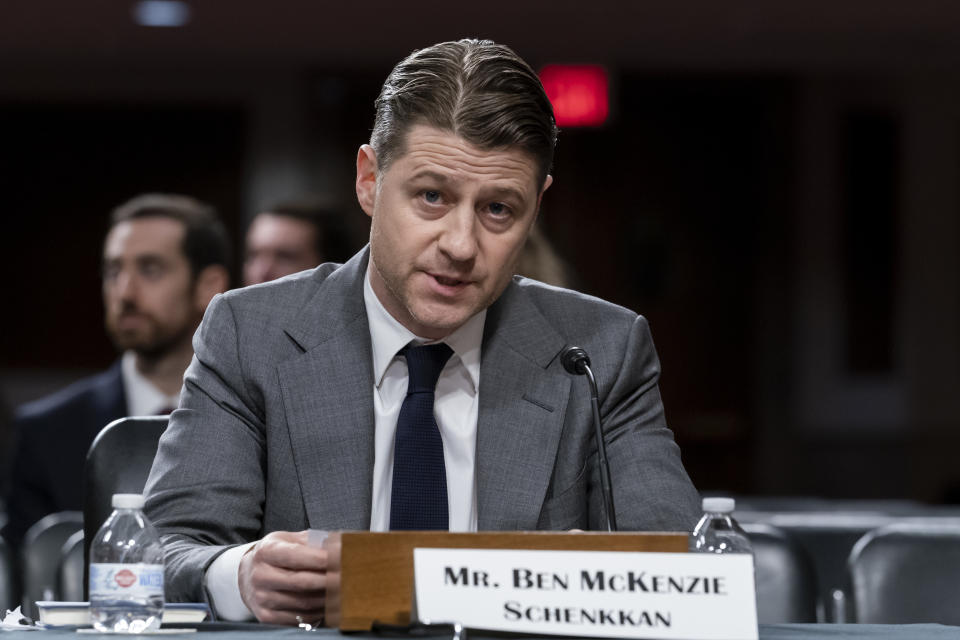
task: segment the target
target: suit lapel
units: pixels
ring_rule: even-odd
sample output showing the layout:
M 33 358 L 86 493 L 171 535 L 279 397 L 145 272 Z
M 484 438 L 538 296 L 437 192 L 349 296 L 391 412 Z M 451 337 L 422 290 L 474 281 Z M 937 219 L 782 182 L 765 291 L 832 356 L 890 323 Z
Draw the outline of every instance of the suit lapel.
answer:
M 570 384 L 570 377 L 556 368 L 546 370 L 565 345 L 563 339 L 530 301 L 520 286 L 512 282 L 497 302 L 489 309 L 484 332 L 484 342 L 481 366 L 477 443 L 478 528 L 482 530 L 535 528 L 551 477 L 562 431 Z
M 367 529 L 370 522 L 375 421 L 372 398 L 373 376 L 369 327 L 363 302 L 363 281 L 369 253 L 365 250 L 328 277 L 285 331 L 304 351 L 279 365 L 278 372 L 290 440 L 310 527 L 330 529 Z M 517 285 L 513 282 L 489 310 L 485 326 L 481 370 L 476 462 L 479 530 L 535 528 L 551 477 L 561 436 L 571 380 L 560 368 L 548 368 L 566 343 Z
M 285 331 L 305 351 L 278 366 L 279 382 L 283 398 L 291 446 L 310 527 L 329 529 L 368 529 L 370 521 L 375 422 L 372 399 L 373 378 L 369 329 L 363 302 L 363 282 L 367 261 L 367 251 L 363 251 L 325 279 L 294 322 Z

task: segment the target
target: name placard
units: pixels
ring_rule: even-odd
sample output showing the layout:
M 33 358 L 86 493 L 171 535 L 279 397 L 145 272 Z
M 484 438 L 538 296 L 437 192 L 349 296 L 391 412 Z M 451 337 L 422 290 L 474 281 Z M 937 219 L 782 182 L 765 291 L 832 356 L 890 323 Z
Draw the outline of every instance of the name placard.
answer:
M 754 640 L 758 639 L 753 559 L 749 554 L 727 554 L 500 550 L 415 548 L 414 553 L 415 593 L 414 616 L 422 622 L 458 622 L 468 628 L 513 632 L 575 636 L 701 640 Z

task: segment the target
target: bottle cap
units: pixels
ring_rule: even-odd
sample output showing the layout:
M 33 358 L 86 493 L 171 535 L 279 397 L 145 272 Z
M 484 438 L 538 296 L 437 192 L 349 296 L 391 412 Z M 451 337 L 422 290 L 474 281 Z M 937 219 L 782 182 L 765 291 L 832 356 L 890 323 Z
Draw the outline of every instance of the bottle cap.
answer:
M 144 497 L 140 494 L 113 494 L 111 504 L 114 509 L 142 509 L 144 505 Z
M 702 509 L 706 512 L 733 513 L 735 507 L 735 501 L 733 498 L 723 497 L 711 497 L 702 499 Z

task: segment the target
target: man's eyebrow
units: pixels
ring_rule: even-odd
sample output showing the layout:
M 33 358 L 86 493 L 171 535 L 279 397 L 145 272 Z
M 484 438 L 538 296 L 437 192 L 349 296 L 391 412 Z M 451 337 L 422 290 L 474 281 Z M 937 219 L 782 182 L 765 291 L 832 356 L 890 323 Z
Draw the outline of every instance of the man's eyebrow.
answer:
M 148 265 L 166 265 L 169 261 L 167 257 L 161 254 L 153 253 L 146 253 L 135 256 L 133 259 L 134 263 L 139 266 Z
M 428 169 L 425 169 L 414 174 L 410 180 L 417 180 L 425 178 L 431 179 L 443 184 L 456 183 L 457 179 L 448 175 Z M 492 185 L 483 190 L 495 196 L 512 196 L 517 199 L 524 200 L 525 196 L 521 189 L 513 187 Z
M 413 180 L 417 180 L 425 178 L 429 178 L 441 183 L 446 184 L 453 181 L 449 176 L 429 169 L 424 169 L 414 174 L 411 178 Z
M 525 203 L 527 199 L 522 190 L 513 187 L 499 186 L 491 186 L 488 190 L 484 190 L 484 193 L 488 193 L 491 197 L 503 199 L 511 198 L 523 203 Z
M 482 192 L 489 198 L 500 199 L 512 199 L 522 203 L 526 203 L 527 198 L 523 190 L 515 187 L 507 186 L 490 185 L 484 188 Z M 413 174 L 409 180 L 414 181 L 425 179 L 430 179 L 442 186 L 457 183 L 457 178 L 429 169 L 424 169 Z

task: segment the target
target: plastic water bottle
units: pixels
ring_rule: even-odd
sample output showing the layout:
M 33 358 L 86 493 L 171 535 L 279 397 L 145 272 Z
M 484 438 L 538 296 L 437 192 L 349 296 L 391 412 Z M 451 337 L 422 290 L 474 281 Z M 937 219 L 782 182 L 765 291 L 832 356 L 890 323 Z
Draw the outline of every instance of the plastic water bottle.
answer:
M 729 553 L 753 553 L 752 545 L 747 535 L 732 516 L 735 506 L 735 500 L 731 498 L 714 497 L 702 499 L 703 515 L 694 529 L 691 539 L 690 550 L 695 552 L 724 554 Z
M 164 603 L 163 572 L 163 551 L 157 531 L 142 513 L 144 498 L 138 494 L 115 494 L 112 498 L 113 512 L 97 533 L 90 547 L 89 582 L 90 609 L 93 626 L 100 632 L 138 633 L 157 630 L 160 626 Z

